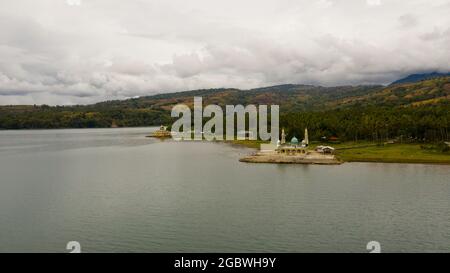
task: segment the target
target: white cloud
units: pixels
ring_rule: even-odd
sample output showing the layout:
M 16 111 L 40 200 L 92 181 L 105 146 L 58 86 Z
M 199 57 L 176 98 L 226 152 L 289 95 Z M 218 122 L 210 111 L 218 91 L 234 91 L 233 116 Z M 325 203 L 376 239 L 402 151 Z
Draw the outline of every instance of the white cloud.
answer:
M 404 14 L 399 17 L 399 21 L 402 27 L 407 28 L 414 27 L 418 25 L 418 21 L 416 17 L 412 14 Z
M 385 1 L 376 8 L 367 7 L 382 2 L 354 0 L 343 1 L 327 0 L 316 1 L 296 0 L 250 0 L 246 1 L 168 0 L 101 0 L 83 1 L 81 5 L 71 6 L 67 1 L 41 0 L 30 6 L 30 0 L 3 0 L 0 10 L 0 104 L 33 103 L 59 104 L 76 103 L 90 103 L 108 99 L 114 99 L 201 88 L 229 87 L 248 88 L 285 83 L 305 83 L 326 85 L 380 83 L 387 83 L 402 75 L 421 71 L 449 69 L 450 55 L 448 48 L 450 37 L 450 6 L 447 0 L 426 1 L 420 0 L 403 1 L 399 0 Z
M 81 0 L 66 0 L 67 4 L 73 6 L 78 6 L 82 4 Z
M 381 5 L 381 0 L 366 0 L 367 4 L 370 6 L 377 6 Z

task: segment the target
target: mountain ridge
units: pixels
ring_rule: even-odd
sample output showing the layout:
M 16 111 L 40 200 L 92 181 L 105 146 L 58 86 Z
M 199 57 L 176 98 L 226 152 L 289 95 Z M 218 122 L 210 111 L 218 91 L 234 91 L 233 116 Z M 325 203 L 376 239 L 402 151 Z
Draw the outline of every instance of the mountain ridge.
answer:
M 0 106 L 0 129 L 77 128 L 102 128 L 114 126 L 125 127 L 171 124 L 175 120 L 169 116 L 173 106 L 180 103 L 193 106 L 193 96 L 202 96 L 204 105 L 215 104 L 220 106 L 241 104 L 246 105 L 251 104 L 280 105 L 280 120 L 285 121 L 296 115 L 311 117 L 326 117 L 331 120 L 342 114 L 342 118 L 334 121 L 335 125 L 329 125 L 333 127 L 346 126 L 343 120 L 360 120 L 363 113 L 372 113 L 374 121 L 385 114 L 401 116 L 405 115 L 414 120 L 434 116 L 443 123 L 450 122 L 450 118 L 437 113 L 450 113 L 450 77 L 440 77 L 415 83 L 398 84 L 389 86 L 371 85 L 327 87 L 320 86 L 288 84 L 244 90 L 229 88 L 205 89 L 140 97 L 124 100 L 107 101 L 89 105 L 65 106 L 38 106 L 30 105 Z M 425 121 L 422 133 L 427 130 Z M 317 124 L 321 124 L 320 119 L 316 119 Z
M 411 74 L 403 78 L 397 80 L 391 83 L 390 85 L 400 84 L 407 83 L 413 83 L 425 80 L 434 79 L 432 78 L 446 77 L 450 76 L 450 72 L 446 73 L 441 73 L 434 71 L 436 72 L 427 73 Z

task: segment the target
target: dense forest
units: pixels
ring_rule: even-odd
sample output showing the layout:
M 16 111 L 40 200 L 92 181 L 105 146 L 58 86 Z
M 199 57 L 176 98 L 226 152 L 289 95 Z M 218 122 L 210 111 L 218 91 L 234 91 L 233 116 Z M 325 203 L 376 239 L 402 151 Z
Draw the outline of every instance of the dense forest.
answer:
M 398 108 L 372 106 L 363 108 L 355 107 L 319 112 L 305 112 L 284 114 L 280 117 L 281 125 L 286 128 L 288 135 L 303 136 L 303 128 L 307 127 L 309 130 L 310 138 L 316 140 L 333 136 L 337 137 L 341 140 L 359 140 L 382 141 L 393 139 L 405 142 L 425 142 L 446 141 L 450 139 L 450 104 L 437 106 Z
M 84 106 L 0 106 L 0 129 L 84 128 L 126 127 L 160 125 L 164 124 L 169 125 L 175 120 L 170 117 L 170 110 L 177 103 L 192 105 L 194 96 L 202 96 L 205 104 L 231 105 L 242 104 L 278 104 L 281 110 L 280 123 L 286 130 L 289 135 L 303 136 L 303 129 L 308 126 L 311 139 L 334 136 L 342 140 L 371 140 L 378 141 L 397 138 L 403 141 L 446 141 L 450 139 L 450 77 L 439 77 L 418 82 L 397 84 L 387 86 L 353 86 L 325 87 L 305 85 L 283 85 L 249 90 L 227 89 L 215 89 L 199 90 L 158 95 L 118 101 L 110 101 Z

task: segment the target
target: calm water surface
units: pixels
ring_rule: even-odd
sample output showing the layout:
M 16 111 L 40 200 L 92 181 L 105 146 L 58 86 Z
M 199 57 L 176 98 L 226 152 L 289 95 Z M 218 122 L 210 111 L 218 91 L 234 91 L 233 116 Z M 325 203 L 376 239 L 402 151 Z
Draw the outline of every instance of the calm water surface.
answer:
M 384 252 L 397 251 L 405 252 L 428 251 L 450 252 L 450 166 L 397 164 L 349 163 L 337 166 L 249 164 L 238 162 L 238 158 L 252 150 L 227 144 L 162 141 L 144 136 L 157 128 L 135 128 L 131 129 L 104 129 L 13 131 L 0 131 L 0 252 L 64 252 L 67 241 L 79 241 L 84 252 L 320 252 L 366 252 L 366 243 L 373 240 L 379 241 Z

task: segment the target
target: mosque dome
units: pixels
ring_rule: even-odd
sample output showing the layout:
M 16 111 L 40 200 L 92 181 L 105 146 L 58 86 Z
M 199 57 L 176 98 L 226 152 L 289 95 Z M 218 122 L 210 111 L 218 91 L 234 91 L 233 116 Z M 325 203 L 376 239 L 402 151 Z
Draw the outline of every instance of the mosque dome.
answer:
M 299 143 L 298 139 L 294 136 L 291 140 L 291 142 L 290 140 L 291 144 L 297 145 Z

